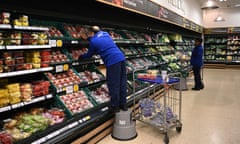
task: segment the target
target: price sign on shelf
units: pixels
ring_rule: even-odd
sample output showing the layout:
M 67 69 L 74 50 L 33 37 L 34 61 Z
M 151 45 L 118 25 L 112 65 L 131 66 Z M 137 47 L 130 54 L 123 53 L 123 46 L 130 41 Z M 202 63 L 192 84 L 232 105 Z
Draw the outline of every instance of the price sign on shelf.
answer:
M 68 71 L 69 69 L 69 64 L 64 64 L 63 67 L 63 71 Z
M 64 66 L 62 65 L 56 65 L 55 69 L 57 73 L 58 72 L 63 72 L 64 70 Z
M 57 41 L 55 40 L 49 40 L 49 45 L 52 47 L 56 47 L 57 45 Z
M 62 40 L 57 40 L 56 43 L 57 48 L 58 47 L 62 47 L 63 45 L 63 44 Z
M 73 86 L 67 86 L 66 89 L 66 93 L 68 93 L 66 94 L 73 93 Z
M 79 91 L 79 87 L 78 84 L 74 84 L 73 89 L 74 93 L 75 92 Z

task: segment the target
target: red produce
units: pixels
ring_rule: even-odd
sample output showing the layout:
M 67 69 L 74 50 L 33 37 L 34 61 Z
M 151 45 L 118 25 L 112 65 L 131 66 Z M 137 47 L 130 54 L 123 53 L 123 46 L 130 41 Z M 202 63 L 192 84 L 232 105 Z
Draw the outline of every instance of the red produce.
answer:
M 12 144 L 13 143 L 12 138 L 12 137 L 9 133 L 2 131 L 4 132 L 0 132 L 0 144 Z

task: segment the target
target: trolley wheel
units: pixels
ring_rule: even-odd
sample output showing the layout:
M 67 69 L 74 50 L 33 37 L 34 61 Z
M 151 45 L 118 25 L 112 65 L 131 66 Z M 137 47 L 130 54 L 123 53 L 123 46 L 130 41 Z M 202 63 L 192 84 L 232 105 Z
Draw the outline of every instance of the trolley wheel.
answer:
M 164 137 L 164 142 L 165 144 L 169 144 L 169 137 L 167 133 L 166 133 Z
M 181 132 L 182 128 L 182 126 L 178 127 L 176 127 L 176 130 L 179 134 Z
M 182 125 L 178 119 L 177 124 L 176 130 L 179 134 L 182 130 Z

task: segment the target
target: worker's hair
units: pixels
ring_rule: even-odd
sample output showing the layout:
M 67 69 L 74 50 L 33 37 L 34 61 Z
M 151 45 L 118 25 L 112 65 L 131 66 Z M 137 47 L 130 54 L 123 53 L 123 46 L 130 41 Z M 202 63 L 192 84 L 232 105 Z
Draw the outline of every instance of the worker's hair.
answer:
M 95 33 L 99 32 L 100 31 L 100 27 L 98 26 L 92 26 L 91 28 L 90 26 L 90 31 L 94 32 Z
M 202 41 L 202 38 L 196 38 L 195 41 L 197 41 L 201 43 L 202 43 L 203 39 Z

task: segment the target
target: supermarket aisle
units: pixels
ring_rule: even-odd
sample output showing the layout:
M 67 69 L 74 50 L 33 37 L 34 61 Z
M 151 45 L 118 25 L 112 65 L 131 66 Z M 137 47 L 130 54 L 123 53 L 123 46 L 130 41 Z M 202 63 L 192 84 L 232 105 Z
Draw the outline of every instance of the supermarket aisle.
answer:
M 193 84 L 193 80 L 188 82 L 188 87 L 190 90 L 183 92 L 182 121 L 183 124 L 182 131 L 179 135 L 175 129 L 169 130 L 170 144 L 240 144 L 240 97 L 240 70 L 222 69 L 204 69 L 204 75 L 205 89 L 200 91 L 192 91 L 191 88 Z M 106 137 L 101 141 L 97 144 L 163 144 L 163 136 L 158 130 L 154 128 L 139 122 L 137 122 L 137 129 L 138 137 L 132 140 L 126 141 L 120 141 L 113 139 L 110 135 Z

